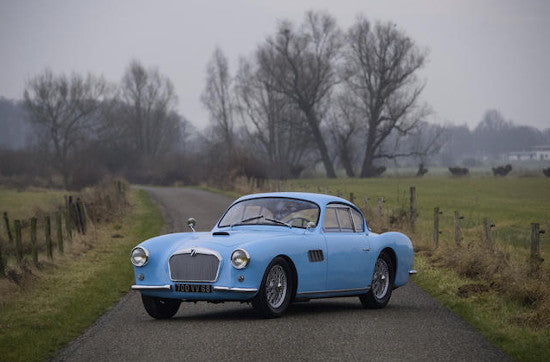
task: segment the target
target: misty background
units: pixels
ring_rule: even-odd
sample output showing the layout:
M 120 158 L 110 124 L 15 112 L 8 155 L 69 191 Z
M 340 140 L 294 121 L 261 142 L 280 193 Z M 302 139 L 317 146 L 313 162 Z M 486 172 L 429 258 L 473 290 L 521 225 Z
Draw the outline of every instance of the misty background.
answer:
M 14 182 L 77 187 L 89 184 L 107 174 L 119 174 L 135 182 L 170 183 L 177 181 L 195 183 L 207 180 L 219 183 L 241 176 L 263 179 L 308 176 L 376 177 L 393 168 L 406 167 L 498 166 L 511 162 L 511 152 L 532 152 L 534 146 L 550 145 L 550 125 L 544 104 L 549 100 L 550 26 L 546 20 L 550 10 L 547 1 L 414 1 L 367 2 L 359 5 L 353 1 L 206 2 L 139 1 L 49 2 L 0 2 L 0 174 Z M 388 61 L 399 59 L 394 72 L 364 63 L 381 49 L 388 49 Z M 533 167 L 545 167 L 545 162 L 530 162 Z

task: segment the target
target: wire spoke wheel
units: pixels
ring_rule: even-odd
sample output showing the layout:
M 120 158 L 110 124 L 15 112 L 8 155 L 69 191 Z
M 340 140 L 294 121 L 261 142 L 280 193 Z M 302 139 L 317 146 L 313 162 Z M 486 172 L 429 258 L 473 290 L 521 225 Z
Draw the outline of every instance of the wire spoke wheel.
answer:
M 384 259 L 379 258 L 375 265 L 372 287 L 373 292 L 376 298 L 381 299 L 385 296 L 387 292 L 389 287 L 390 275 L 389 269 L 387 264 Z
M 375 263 L 370 290 L 366 293 L 358 296 L 364 308 L 374 308 L 376 309 L 385 307 L 391 297 L 392 291 L 392 287 L 395 274 L 395 268 L 394 263 L 389 254 L 382 252 L 377 259 Z
M 266 268 L 258 294 L 251 301 L 254 308 L 263 318 L 273 318 L 281 316 L 287 309 L 291 301 L 294 290 L 295 276 L 292 271 L 288 261 L 281 257 L 275 257 L 272 261 Z
M 270 306 L 274 309 L 279 308 L 284 302 L 287 291 L 288 286 L 286 273 L 281 265 L 276 265 L 271 268 L 266 279 L 266 294 L 267 300 Z

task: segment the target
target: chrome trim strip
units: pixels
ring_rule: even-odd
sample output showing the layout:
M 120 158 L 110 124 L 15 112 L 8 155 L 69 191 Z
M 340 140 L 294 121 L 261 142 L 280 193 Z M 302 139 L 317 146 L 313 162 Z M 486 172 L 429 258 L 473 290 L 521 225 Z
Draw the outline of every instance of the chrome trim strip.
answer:
M 231 292 L 244 292 L 242 293 L 256 292 L 259 290 L 255 288 L 235 288 L 220 286 L 214 286 L 213 289 L 214 291 Z
M 214 250 L 201 247 L 191 247 L 189 248 L 179 249 L 169 256 L 168 265 L 169 274 L 171 281 L 176 282 L 204 283 L 212 283 L 217 281 L 221 267 L 221 264 L 223 259 L 220 253 Z M 197 253 L 209 255 L 213 255 L 217 257 L 219 261 L 218 265 L 218 269 L 214 280 L 180 280 L 172 279 L 172 276 L 170 266 L 170 260 L 174 255 L 185 254 L 190 254 L 191 250 L 195 250 Z
M 344 289 L 334 290 L 321 291 L 317 291 L 305 292 L 297 293 L 297 296 L 309 295 L 316 294 L 326 294 L 337 293 L 358 292 L 363 291 L 367 292 L 370 288 L 370 286 L 368 286 L 364 288 Z
M 215 255 L 220 261 L 223 259 L 220 253 L 215 250 L 205 248 L 201 247 L 192 247 L 188 248 L 180 249 L 174 252 L 171 256 L 181 254 L 190 254 L 192 249 L 193 249 L 198 253 L 211 255 Z
M 409 275 L 417 274 L 417 271 L 413 269 L 409 271 Z
M 171 285 L 132 285 L 131 289 L 134 290 L 166 290 L 171 291 Z

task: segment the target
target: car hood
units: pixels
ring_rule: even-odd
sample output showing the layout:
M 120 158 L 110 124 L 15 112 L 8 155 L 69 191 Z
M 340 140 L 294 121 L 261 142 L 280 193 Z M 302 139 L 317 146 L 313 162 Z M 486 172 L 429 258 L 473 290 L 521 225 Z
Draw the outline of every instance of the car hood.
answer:
M 202 247 L 217 250 L 222 250 L 228 248 L 232 249 L 238 246 L 244 246 L 250 243 L 266 243 L 278 238 L 302 234 L 304 233 L 304 229 L 296 228 L 291 229 L 284 227 L 257 227 L 236 228 L 227 231 L 221 230 L 216 230 L 213 232 L 192 232 L 176 233 L 164 235 L 150 239 L 140 244 L 149 249 L 162 249 L 171 253 L 183 248 Z

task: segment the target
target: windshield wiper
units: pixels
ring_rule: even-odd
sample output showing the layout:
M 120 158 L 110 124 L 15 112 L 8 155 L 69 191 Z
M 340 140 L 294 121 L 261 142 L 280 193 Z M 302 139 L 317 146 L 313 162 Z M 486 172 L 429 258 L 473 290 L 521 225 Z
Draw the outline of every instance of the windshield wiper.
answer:
M 265 218 L 265 220 L 270 221 L 281 225 L 288 226 L 286 227 L 292 228 L 292 225 L 289 224 L 285 222 L 278 220 L 269 218 Z
M 262 215 L 257 215 L 257 216 L 246 218 L 241 220 L 241 221 L 231 224 L 230 227 L 231 228 L 236 225 L 242 224 L 247 222 L 259 219 L 265 217 Z

